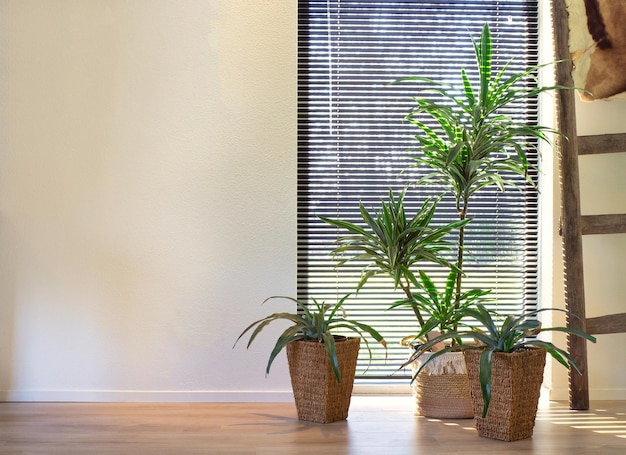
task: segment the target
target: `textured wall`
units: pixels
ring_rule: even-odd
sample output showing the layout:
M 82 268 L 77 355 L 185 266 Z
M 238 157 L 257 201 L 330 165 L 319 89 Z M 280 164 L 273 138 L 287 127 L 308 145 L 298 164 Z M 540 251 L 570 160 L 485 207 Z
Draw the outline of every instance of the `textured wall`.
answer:
M 170 399 L 247 399 L 241 392 L 272 391 L 274 399 L 290 389 L 284 361 L 279 361 L 267 380 L 264 371 L 270 342 L 262 340 L 252 352 L 231 348 L 238 332 L 268 310 L 259 306 L 267 295 L 295 293 L 296 45 L 296 2 L 252 2 L 245 0 L 70 0 L 0 1 L 1 58 L 0 213 L 0 394 L 19 399 Z

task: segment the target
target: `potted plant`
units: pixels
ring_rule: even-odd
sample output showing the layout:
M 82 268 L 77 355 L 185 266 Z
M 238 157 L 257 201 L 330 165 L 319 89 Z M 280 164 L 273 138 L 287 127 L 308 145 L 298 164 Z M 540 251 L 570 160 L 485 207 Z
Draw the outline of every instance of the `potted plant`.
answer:
M 417 374 L 418 370 L 430 357 L 433 353 L 445 349 L 444 341 L 431 345 L 429 352 L 425 352 L 416 360 L 409 363 L 415 379 L 410 382 L 416 403 L 416 414 L 436 418 L 470 418 L 474 416 L 464 355 L 460 352 L 450 351 L 434 358 Z M 458 297 L 454 291 L 458 271 L 453 269 L 449 272 L 443 291 L 438 290 L 435 284 L 425 272 L 420 269 L 421 292 L 415 293 L 412 300 L 400 300 L 391 307 L 417 306 L 430 316 L 417 336 L 410 336 L 403 339 L 403 344 L 411 347 L 411 351 L 423 343 L 414 340 L 424 340 L 427 333 L 432 339 L 441 334 L 446 334 L 456 329 L 464 316 L 464 310 L 472 308 L 491 292 L 487 290 L 475 289 L 464 292 Z M 449 341 L 454 344 L 460 341 L 453 338 Z
M 249 347 L 262 330 L 273 321 L 284 320 L 291 322 L 290 326 L 279 336 L 269 357 L 266 369 L 267 375 L 276 356 L 285 348 L 287 352 L 288 362 L 293 392 L 299 419 L 320 423 L 329 423 L 347 418 L 352 391 L 361 339 L 363 339 L 371 359 L 372 354 L 365 333 L 386 347 L 385 339 L 372 327 L 346 317 L 343 305 L 349 294 L 332 304 L 321 303 L 314 299 L 312 305 L 305 304 L 291 297 L 274 296 L 263 301 L 279 298 L 290 300 L 296 304 L 297 309 L 295 313 L 274 313 L 249 325 L 238 337 L 235 344 L 247 333 L 251 331 L 247 347 Z M 335 334 L 335 330 L 357 335 L 350 337 Z
M 444 258 L 444 254 L 454 252 L 455 244 L 447 239 L 450 233 L 464 226 L 469 220 L 461 220 L 435 227 L 431 222 L 436 210 L 438 200 L 427 199 L 412 217 L 408 216 L 404 204 L 406 188 L 396 197 L 391 189 L 387 200 L 382 200 L 379 209 L 372 214 L 361 202 L 360 209 L 363 225 L 358 225 L 345 220 L 337 220 L 321 217 L 322 221 L 349 232 L 337 240 L 338 245 L 332 252 L 340 266 L 349 261 L 363 261 L 364 265 L 357 292 L 374 276 L 383 275 L 393 278 L 394 289 L 401 288 L 406 297 L 394 304 L 390 308 L 409 307 L 417 318 L 417 332 L 422 332 L 427 339 L 433 329 L 446 330 L 456 325 L 458 308 L 472 303 L 484 294 L 480 291 L 474 291 L 457 296 L 452 293 L 458 270 Z M 417 414 L 433 417 L 473 418 L 469 389 L 463 356 L 457 352 L 439 359 L 413 388 Z M 419 280 L 414 272 L 419 263 L 429 262 L 452 268 L 446 292 L 440 296 L 431 280 L 424 272 L 419 271 Z M 414 339 L 415 335 L 406 338 Z
M 568 333 L 594 342 L 596 338 L 572 327 L 555 327 L 545 328 L 536 318 L 539 313 L 546 311 L 566 311 L 558 309 L 549 308 L 498 318 L 502 320 L 498 324 L 492 313 L 479 303 L 475 308 L 461 309 L 462 316 L 473 319 L 479 326 L 463 331 L 452 331 L 433 339 L 418 347 L 406 364 L 416 360 L 433 345 L 454 338 L 468 338 L 474 340 L 475 344 L 465 343 L 447 347 L 431 355 L 417 371 L 416 376 L 433 359 L 450 351 L 463 351 L 466 360 L 477 430 L 480 436 L 507 441 L 512 441 L 532 437 L 545 364 L 546 352 L 567 368 L 573 367 L 578 372 L 578 367 L 569 354 L 548 341 L 536 338 L 541 332 L 556 331 Z
M 416 181 L 415 185 L 439 185 L 454 198 L 459 221 L 467 221 L 470 211 L 472 197 L 483 188 L 493 186 L 503 191 L 508 187 L 519 188 L 527 184 L 533 184 L 528 171 L 531 166 L 526 152 L 536 150 L 539 142 L 548 140 L 546 133 L 554 131 L 542 126 L 523 123 L 515 120 L 509 114 L 520 101 L 535 97 L 542 93 L 560 87 L 527 87 L 523 84 L 535 74 L 540 67 L 533 67 L 509 75 L 509 64 L 496 71 L 492 65 L 492 42 L 489 26 L 485 23 L 479 41 L 472 39 L 477 71 L 476 84 L 472 82 L 465 70 L 461 70 L 460 84 L 456 87 L 424 77 L 406 77 L 395 82 L 419 82 L 422 86 L 422 95 L 413 98 L 415 106 L 405 118 L 420 131 L 415 137 L 419 145 L 419 153 L 414 157 L 415 165 L 428 169 L 426 175 Z M 454 296 L 447 294 L 450 290 L 450 275 L 446 284 L 447 302 L 452 304 L 451 312 L 455 315 L 451 329 L 455 330 L 460 320 L 458 310 L 465 306 L 463 296 L 468 294 L 463 289 L 465 242 L 467 225 L 461 224 L 459 230 L 454 268 Z M 452 363 L 459 372 L 464 372 L 463 357 L 458 353 L 450 353 L 457 358 Z M 427 290 L 424 297 L 432 298 L 433 294 Z M 421 378 L 416 384 L 420 388 Z M 429 284 L 423 287 L 428 290 Z
M 414 157 L 417 166 L 424 166 L 430 171 L 414 185 L 440 185 L 454 197 L 459 220 L 465 220 L 469 216 L 472 196 L 485 187 L 495 186 L 503 192 L 506 187 L 519 188 L 526 184 L 535 185 L 528 173 L 530 166 L 527 151 L 538 150 L 539 141 L 549 142 L 546 133 L 557 133 L 552 128 L 515 121 L 507 112 L 514 110 L 515 103 L 536 97 L 540 94 L 561 87 L 526 87 L 522 84 L 529 79 L 533 79 L 540 66 L 536 66 L 508 75 L 508 63 L 496 72 L 492 66 L 492 41 L 489 25 L 484 24 L 478 43 L 472 38 L 478 75 L 478 82 L 473 85 L 465 70 L 461 70 L 461 86 L 457 87 L 422 77 L 406 77 L 395 82 L 419 82 L 426 85 L 422 92 L 436 95 L 436 100 L 426 96 L 413 98 L 415 106 L 405 118 L 420 131 L 415 137 L 420 146 L 420 153 Z M 463 272 L 466 225 L 461 225 L 458 239 L 456 268 Z M 456 296 L 461 296 L 463 273 L 458 273 L 456 277 Z M 435 127 L 431 127 L 426 122 L 427 118 L 433 120 Z M 515 176 L 523 176 L 522 183 Z

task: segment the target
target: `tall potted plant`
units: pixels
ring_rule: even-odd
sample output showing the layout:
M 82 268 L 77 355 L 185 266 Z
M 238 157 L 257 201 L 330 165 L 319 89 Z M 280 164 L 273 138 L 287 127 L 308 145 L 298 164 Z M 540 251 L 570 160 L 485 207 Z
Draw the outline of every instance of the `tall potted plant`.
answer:
M 473 84 L 465 70 L 461 70 L 460 86 L 453 86 L 422 77 L 407 77 L 395 82 L 419 82 L 426 85 L 421 91 L 436 97 L 418 96 L 413 98 L 415 106 L 405 118 L 420 131 L 415 137 L 421 152 L 414 157 L 415 165 L 425 167 L 429 172 L 414 185 L 439 185 L 454 197 L 459 221 L 466 220 L 470 214 L 472 197 L 481 189 L 492 186 L 504 191 L 506 187 L 519 188 L 526 184 L 534 184 L 528 171 L 531 166 L 528 157 L 528 151 L 537 151 L 539 142 L 549 142 L 547 134 L 556 132 L 547 127 L 517 121 L 508 113 L 518 103 L 560 87 L 528 87 L 523 84 L 530 79 L 534 80 L 540 66 L 533 66 L 521 72 L 509 73 L 509 63 L 496 71 L 492 64 L 493 52 L 489 24 L 484 24 L 479 41 L 472 39 L 478 76 L 477 83 Z M 466 225 L 461 225 L 458 239 L 456 268 L 463 272 Z M 458 298 L 462 293 L 462 273 L 457 273 L 455 293 Z M 427 119 L 434 120 L 433 128 L 426 123 Z M 523 177 L 522 183 L 515 176 Z
M 431 355 L 417 371 L 416 376 L 433 360 L 449 351 L 462 352 L 466 359 L 476 425 L 479 436 L 508 441 L 532 437 L 543 375 L 546 352 L 567 368 L 572 367 L 579 372 L 578 367 L 567 351 L 559 348 L 549 341 L 538 338 L 542 332 L 557 331 L 568 333 L 595 342 L 595 337 L 573 328 L 563 327 L 544 328 L 536 316 L 543 311 L 566 311 L 557 309 L 547 308 L 515 315 L 500 316 L 489 311 L 479 303 L 475 308 L 466 308 L 461 310 L 462 315 L 475 321 L 474 327 L 463 331 L 452 331 L 431 340 L 419 347 L 407 363 L 412 363 L 437 343 L 456 338 L 472 339 L 477 343 L 452 345 Z
M 361 339 L 363 339 L 371 359 L 372 354 L 366 334 L 386 347 L 386 341 L 373 327 L 355 320 L 347 318 L 343 305 L 349 294 L 332 304 L 322 303 L 314 299 L 310 306 L 290 297 L 276 296 L 266 299 L 266 301 L 278 298 L 290 300 L 296 304 L 297 309 L 295 313 L 284 312 L 271 314 L 250 324 L 238 337 L 235 344 L 247 333 L 251 332 L 247 346 L 248 348 L 265 327 L 272 322 L 283 320 L 291 323 L 279 336 L 269 357 L 265 374 L 269 374 L 271 366 L 276 357 L 282 350 L 286 348 L 292 387 L 299 419 L 320 423 L 329 423 L 347 418 L 349 409 Z M 352 333 L 357 336 L 347 337 L 336 333 Z
M 465 221 L 470 216 L 473 196 L 481 189 L 494 186 L 503 191 L 508 187 L 518 188 L 533 183 L 529 173 L 530 163 L 527 152 L 537 149 L 539 142 L 548 141 L 547 132 L 554 132 L 549 128 L 517 121 L 509 114 L 517 103 L 560 87 L 541 87 L 524 85 L 528 79 L 533 79 L 540 67 L 534 66 L 523 71 L 510 73 L 508 63 L 497 71 L 492 64 L 493 51 L 490 27 L 485 23 L 479 41 L 472 39 L 478 76 L 473 83 L 465 69 L 461 70 L 459 86 L 453 86 L 423 77 L 407 77 L 395 82 L 418 82 L 423 86 L 420 95 L 413 98 L 415 106 L 405 118 L 420 131 L 415 137 L 419 145 L 418 154 L 414 156 L 415 165 L 427 169 L 425 176 L 417 180 L 414 185 L 439 185 L 455 199 L 458 221 Z M 468 295 L 463 286 L 466 230 L 472 226 L 463 224 L 459 227 L 454 274 L 449 276 L 444 295 L 452 305 L 452 312 L 456 317 L 451 329 L 456 330 L 458 326 L 458 311 L 465 307 L 463 296 Z M 455 356 L 455 365 L 459 365 L 459 371 L 466 371 L 460 353 L 449 353 Z M 450 276 L 454 277 L 454 296 L 450 295 Z M 428 298 L 434 298 L 429 284 L 424 287 Z M 417 381 L 417 387 L 428 378 L 423 374 Z

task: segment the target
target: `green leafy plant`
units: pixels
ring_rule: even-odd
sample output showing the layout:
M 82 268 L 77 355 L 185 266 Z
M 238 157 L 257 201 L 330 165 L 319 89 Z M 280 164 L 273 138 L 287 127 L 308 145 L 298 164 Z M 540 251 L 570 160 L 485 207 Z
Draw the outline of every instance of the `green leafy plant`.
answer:
M 447 267 L 453 267 L 442 255 L 453 250 L 455 245 L 446 239 L 451 232 L 464 226 L 469 220 L 456 221 L 445 225 L 434 227 L 430 225 L 436 210 L 438 200 L 427 199 L 412 217 L 406 215 L 404 200 L 406 188 L 396 197 L 390 188 L 388 200 L 381 200 L 380 210 L 372 214 L 361 202 L 359 206 L 364 226 L 357 225 L 348 221 L 319 217 L 327 223 L 351 233 L 336 240 L 339 245 L 330 253 L 338 259 L 337 267 L 349 261 L 366 261 L 357 289 L 357 293 L 372 276 L 385 275 L 393 279 L 395 289 L 401 288 L 409 301 L 414 301 L 412 286 L 420 287 L 420 283 L 411 269 L 417 263 L 422 261 L 435 263 Z M 418 305 L 412 307 L 421 328 L 426 323 Z
M 459 221 L 468 218 L 471 196 L 484 187 L 495 186 L 503 191 L 508 186 L 519 188 L 532 181 L 528 172 L 531 165 L 528 159 L 528 151 L 537 150 L 540 141 L 548 142 L 547 132 L 556 132 L 546 127 L 516 121 L 510 114 L 520 102 L 535 97 L 544 92 L 564 87 L 539 87 L 535 84 L 527 84 L 542 66 L 534 66 L 520 72 L 509 74 L 510 61 L 497 71 L 493 68 L 492 61 L 493 56 L 492 41 L 489 26 L 485 24 L 478 42 L 472 38 L 478 74 L 477 82 L 473 84 L 465 69 L 461 71 L 460 88 L 422 77 L 406 77 L 395 82 L 409 81 L 417 82 L 425 86 L 422 91 L 432 96 L 414 97 L 415 106 L 407 116 L 407 120 L 418 128 L 421 133 L 414 137 L 420 145 L 421 153 L 414 158 L 417 166 L 424 166 L 431 171 L 417 181 L 415 185 L 426 184 L 443 185 L 455 198 Z M 465 226 L 461 226 L 459 234 L 456 266 L 458 270 L 463 271 Z M 457 301 L 461 294 L 463 273 L 458 273 L 456 287 Z M 432 128 L 425 120 L 429 118 L 434 120 Z
M 546 311 L 567 311 L 560 309 L 548 308 L 527 312 L 520 315 L 507 315 L 500 323 L 496 322 L 492 313 L 481 304 L 477 304 L 475 308 L 465 308 L 459 312 L 480 324 L 481 328 L 471 328 L 465 331 L 452 331 L 432 339 L 417 347 L 415 351 L 403 367 L 418 359 L 422 354 L 430 349 L 437 343 L 456 338 L 471 338 L 478 344 L 464 344 L 448 347 L 434 353 L 423 363 L 414 376 L 413 380 L 430 361 L 447 352 L 468 349 L 481 349 L 479 365 L 479 376 L 483 400 L 483 410 L 482 417 L 486 416 L 491 399 L 491 387 L 492 357 L 494 352 L 512 353 L 530 347 L 545 349 L 551 356 L 568 369 L 572 367 L 580 373 L 577 365 L 568 352 L 559 348 L 549 341 L 533 338 L 542 332 L 557 331 L 581 337 L 592 342 L 596 342 L 596 338 L 575 328 L 565 327 L 554 327 L 546 328 L 535 318 L 540 313 Z
M 420 338 L 435 330 L 443 334 L 453 330 L 458 327 L 464 314 L 461 310 L 473 307 L 489 294 L 489 290 L 474 289 L 464 292 L 460 296 L 456 296 L 455 291 L 456 278 L 459 272 L 453 269 L 448 274 L 443 291 L 439 291 L 435 284 L 425 271 L 419 270 L 421 292 L 414 293 L 411 299 L 404 299 L 396 302 L 389 308 L 406 307 L 417 307 L 424 313 L 430 316 L 423 326 L 416 338 Z
M 278 338 L 269 358 L 265 374 L 269 374 L 271 366 L 275 358 L 288 343 L 299 340 L 314 340 L 324 343 L 325 349 L 333 371 L 338 382 L 341 380 L 335 342 L 337 337 L 332 332 L 336 330 L 351 331 L 364 340 L 371 360 L 372 353 L 365 333 L 369 334 L 372 338 L 386 347 L 386 342 L 379 332 L 370 326 L 351 319 L 347 319 L 345 312 L 342 306 L 350 294 L 347 294 L 334 304 L 321 303 L 314 299 L 312 305 L 305 304 L 292 297 L 280 296 L 273 296 L 266 299 L 263 303 L 273 299 L 286 299 L 295 303 L 298 311 L 294 313 L 281 312 L 272 314 L 249 325 L 238 337 L 235 344 L 247 333 L 252 331 L 247 345 L 247 349 L 264 328 L 273 321 L 282 320 L 290 321 L 292 323 Z

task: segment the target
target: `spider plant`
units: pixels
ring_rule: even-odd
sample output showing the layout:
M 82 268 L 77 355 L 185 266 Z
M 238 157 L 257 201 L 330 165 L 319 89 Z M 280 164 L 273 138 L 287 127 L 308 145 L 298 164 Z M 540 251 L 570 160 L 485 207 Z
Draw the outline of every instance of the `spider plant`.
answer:
M 445 225 L 434 227 L 431 223 L 439 200 L 426 200 L 412 217 L 407 216 L 404 201 L 406 188 L 396 197 L 390 188 L 388 200 L 382 200 L 380 209 L 373 214 L 360 202 L 359 207 L 364 226 L 345 221 L 320 217 L 324 222 L 349 232 L 347 236 L 341 237 L 337 240 L 338 246 L 330 253 L 338 259 L 337 267 L 349 261 L 366 261 L 357 289 L 357 293 L 371 277 L 385 274 L 393 279 L 395 289 L 400 287 L 405 294 L 408 301 L 414 301 L 412 286 L 419 287 L 420 283 L 411 269 L 417 262 L 431 262 L 447 267 L 453 267 L 442 255 L 454 250 L 455 244 L 445 239 L 451 232 L 464 226 L 469 220 L 456 221 Z M 420 326 L 424 326 L 425 321 L 418 305 L 411 305 Z
M 549 142 L 547 133 L 556 131 L 549 128 L 516 120 L 510 114 L 523 102 L 544 92 L 564 87 L 538 87 L 535 76 L 542 66 L 533 66 L 523 71 L 509 74 L 510 61 L 497 71 L 492 64 L 493 54 L 491 34 L 488 24 L 484 24 L 479 42 L 472 38 L 478 76 L 473 82 L 465 70 L 461 69 L 460 86 L 446 84 L 422 77 L 406 77 L 395 82 L 410 81 L 420 83 L 422 92 L 429 95 L 412 98 L 416 105 L 405 118 L 420 131 L 415 137 L 420 146 L 421 153 L 414 157 L 415 165 L 430 168 L 429 172 L 415 183 L 441 185 L 454 196 L 459 220 L 465 220 L 468 215 L 471 197 L 483 187 L 495 186 L 503 192 L 507 186 L 520 189 L 528 183 L 534 184 L 528 172 L 531 165 L 528 158 L 528 152 L 537 151 L 539 142 Z M 459 231 L 456 266 L 458 270 L 463 271 L 465 228 L 464 224 Z M 463 273 L 456 275 L 456 289 L 457 301 L 461 294 Z
M 342 305 L 351 294 L 347 294 L 334 304 L 321 303 L 314 299 L 312 304 L 307 305 L 292 297 L 280 296 L 273 296 L 266 299 L 263 303 L 273 299 L 286 299 L 295 303 L 297 307 L 297 313 L 274 313 L 251 324 L 241 333 L 235 342 L 234 347 L 245 334 L 252 331 L 247 345 L 247 349 L 264 328 L 273 321 L 286 320 L 292 323 L 278 338 L 269 358 L 265 374 L 269 374 L 271 366 L 275 358 L 288 343 L 299 340 L 315 340 L 323 343 L 334 374 L 338 382 L 341 382 L 339 367 L 335 343 L 337 337 L 332 332 L 336 330 L 351 331 L 364 340 L 371 360 L 372 352 L 365 334 L 369 334 L 373 339 L 381 343 L 386 349 L 386 342 L 379 332 L 369 325 L 347 318 Z
M 535 317 L 540 313 L 546 311 L 559 311 L 569 313 L 563 309 L 548 308 L 527 312 L 520 315 L 507 315 L 500 324 L 496 322 L 492 313 L 481 304 L 477 304 L 475 308 L 466 308 L 461 311 L 462 315 L 473 319 L 480 325 L 481 329 L 474 328 L 464 331 L 452 331 L 432 339 L 417 347 L 413 355 L 403 366 L 407 366 L 436 344 L 446 340 L 457 338 L 471 338 L 479 344 L 464 344 L 448 347 L 432 354 L 417 371 L 413 378 L 414 381 L 426 364 L 444 353 L 455 350 L 474 349 L 481 349 L 479 365 L 479 377 L 483 400 L 483 408 L 482 417 L 486 416 L 491 400 L 491 389 L 492 357 L 495 352 L 512 353 L 530 347 L 544 349 L 561 364 L 568 369 L 572 367 L 580 373 L 579 369 L 569 353 L 550 342 L 536 338 L 541 332 L 557 331 L 578 336 L 595 343 L 595 337 L 574 328 L 566 327 L 555 327 L 545 328 Z

